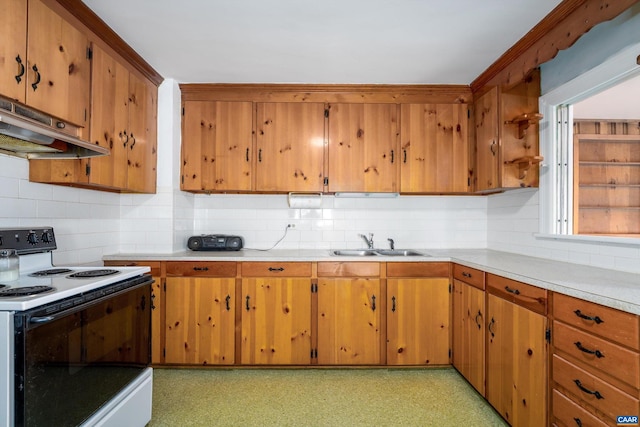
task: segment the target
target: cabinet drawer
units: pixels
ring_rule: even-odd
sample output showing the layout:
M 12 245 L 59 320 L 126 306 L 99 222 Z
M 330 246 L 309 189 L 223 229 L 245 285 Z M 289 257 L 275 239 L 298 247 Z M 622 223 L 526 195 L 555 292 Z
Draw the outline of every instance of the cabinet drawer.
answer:
M 241 267 L 242 277 L 271 277 L 275 276 L 280 277 L 311 277 L 311 263 L 305 262 L 244 262 Z
M 547 290 L 523 283 L 492 274 L 488 273 L 486 279 L 487 290 L 491 293 L 509 301 L 515 303 L 538 313 L 543 314 L 547 314 Z
M 636 388 L 640 388 L 640 356 L 635 352 L 582 331 L 554 320 L 553 327 L 553 338 L 555 348 L 570 355 L 578 360 L 602 371 Z
M 166 266 L 167 276 L 191 277 L 191 276 L 214 277 L 235 277 L 237 272 L 237 262 L 219 262 L 177 261 L 169 261 Z
M 380 277 L 380 263 L 374 262 L 318 262 L 318 277 Z
M 638 399 L 631 396 L 592 374 L 578 367 L 562 358 L 557 355 L 553 355 L 553 380 L 565 389 L 571 394 L 588 403 L 592 406 L 610 417 L 613 423 L 618 415 L 633 414 L 638 414 L 639 403 Z
M 640 351 L 640 331 L 639 316 L 561 294 L 553 293 L 553 314 L 555 318 L 576 327 Z
M 554 389 L 552 393 L 553 416 L 555 420 L 560 421 L 563 425 L 568 426 L 597 427 L 607 427 L 608 425 L 558 391 Z
M 449 277 L 449 262 L 391 262 L 387 264 L 387 277 Z
M 483 271 L 461 265 L 457 264 L 453 264 L 453 274 L 454 278 L 469 284 L 484 291 L 485 287 L 485 274 Z
M 119 266 L 128 267 L 147 266 L 151 268 L 150 274 L 153 276 L 161 276 L 161 261 L 104 261 L 104 266 Z

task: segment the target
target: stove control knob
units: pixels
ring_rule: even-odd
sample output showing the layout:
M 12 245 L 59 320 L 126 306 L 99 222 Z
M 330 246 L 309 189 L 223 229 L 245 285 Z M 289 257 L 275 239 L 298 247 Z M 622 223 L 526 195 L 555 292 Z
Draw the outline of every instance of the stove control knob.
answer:
M 46 243 L 51 243 L 53 240 L 53 236 L 51 232 L 49 231 L 45 231 L 42 235 L 41 240 Z
M 34 232 L 30 232 L 27 238 L 27 240 L 30 244 L 34 245 L 38 243 L 38 237 L 36 233 Z

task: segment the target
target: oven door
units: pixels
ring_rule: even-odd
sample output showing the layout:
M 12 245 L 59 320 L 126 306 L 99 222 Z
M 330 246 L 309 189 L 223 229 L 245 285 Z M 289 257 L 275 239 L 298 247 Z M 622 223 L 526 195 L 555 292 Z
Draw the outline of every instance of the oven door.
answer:
M 150 299 L 152 279 L 148 276 L 142 276 L 76 297 L 16 315 L 14 319 L 15 329 L 15 426 L 78 426 L 138 376 L 150 364 Z

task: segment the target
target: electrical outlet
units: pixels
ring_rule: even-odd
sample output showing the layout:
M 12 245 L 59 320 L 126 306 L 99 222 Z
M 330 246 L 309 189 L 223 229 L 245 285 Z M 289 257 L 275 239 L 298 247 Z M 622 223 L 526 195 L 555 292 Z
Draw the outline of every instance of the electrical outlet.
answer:
M 290 223 L 287 227 L 290 228 L 295 228 L 295 224 Z

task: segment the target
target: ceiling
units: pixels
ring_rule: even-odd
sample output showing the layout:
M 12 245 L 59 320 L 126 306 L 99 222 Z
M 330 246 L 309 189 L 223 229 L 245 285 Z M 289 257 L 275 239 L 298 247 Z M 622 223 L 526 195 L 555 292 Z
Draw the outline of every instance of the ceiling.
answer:
M 165 78 L 173 78 L 179 82 L 244 83 L 410 84 L 469 84 L 553 9 L 560 0 L 484 0 L 322 0 L 182 0 L 83 0 L 87 5 Z

